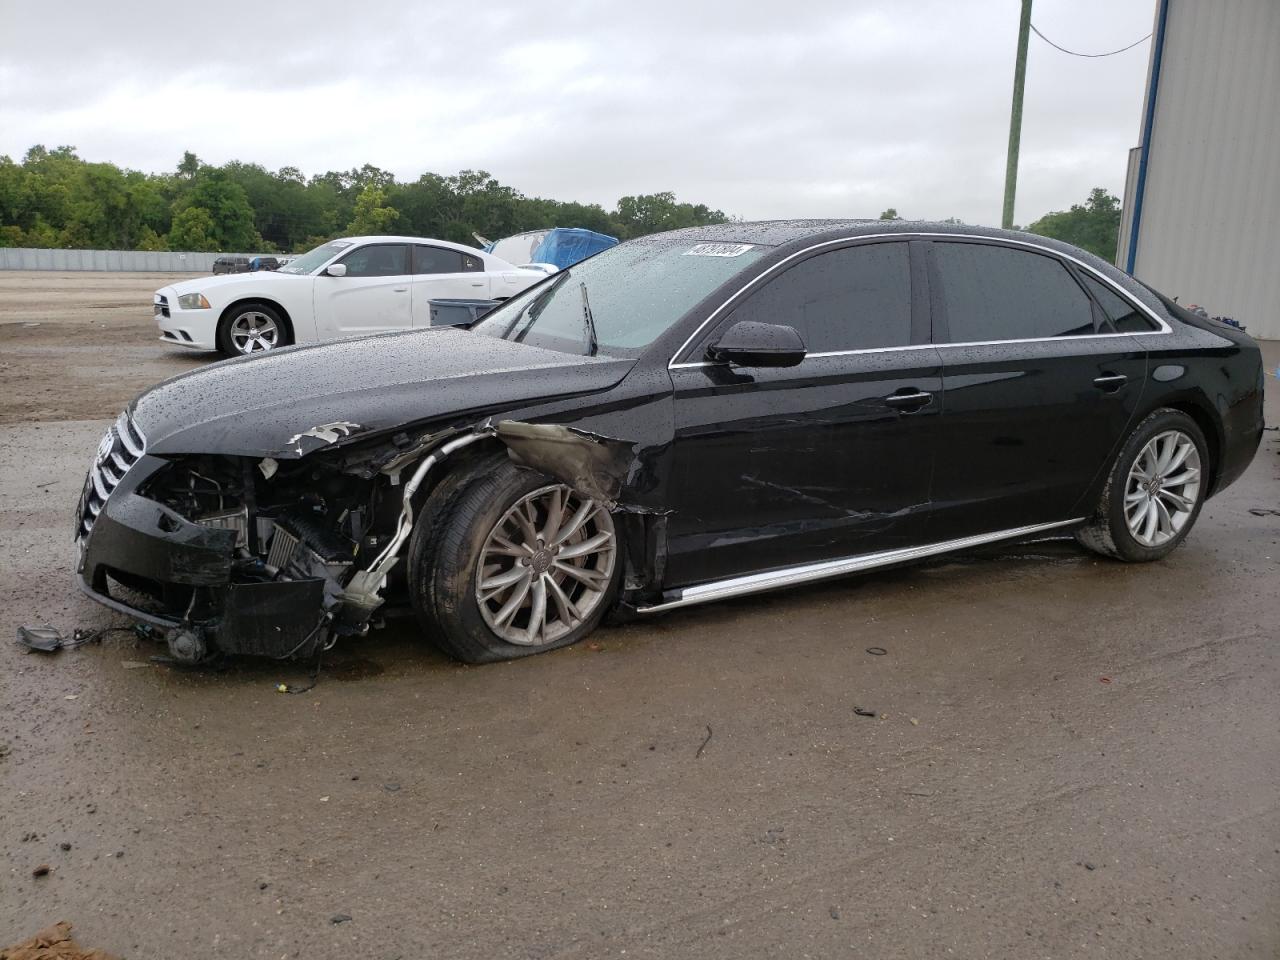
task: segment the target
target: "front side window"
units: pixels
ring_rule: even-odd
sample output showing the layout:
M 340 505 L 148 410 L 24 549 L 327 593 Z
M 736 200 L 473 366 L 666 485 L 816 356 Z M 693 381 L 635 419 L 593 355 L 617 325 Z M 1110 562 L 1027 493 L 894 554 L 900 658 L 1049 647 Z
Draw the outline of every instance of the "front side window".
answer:
M 1069 337 L 1095 334 L 1092 308 L 1088 296 L 1061 262 L 1051 257 L 1013 248 L 977 243 L 935 242 L 931 245 L 948 327 L 948 342 L 959 343 Z
M 347 266 L 347 277 L 372 277 L 409 275 L 408 246 L 403 244 L 372 244 L 355 249 L 339 262 Z
M 791 326 L 799 332 L 809 354 L 905 346 L 911 342 L 911 295 L 909 246 L 903 242 L 858 245 L 819 254 L 798 263 L 767 282 L 731 313 L 721 328 L 745 320 Z

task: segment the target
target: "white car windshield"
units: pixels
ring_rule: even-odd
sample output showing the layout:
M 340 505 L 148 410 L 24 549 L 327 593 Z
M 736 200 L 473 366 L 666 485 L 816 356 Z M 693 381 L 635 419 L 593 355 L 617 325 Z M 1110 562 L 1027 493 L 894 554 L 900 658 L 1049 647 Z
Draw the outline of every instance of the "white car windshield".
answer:
M 334 240 L 313 249 L 306 253 L 299 256 L 280 268 L 278 272 L 283 273 L 301 275 L 310 274 L 341 251 L 351 246 L 351 242 L 343 240 Z
M 606 250 L 551 277 L 491 311 L 470 329 L 476 333 L 569 353 L 635 357 L 680 319 L 688 310 L 766 251 L 759 245 L 666 240 L 636 240 Z

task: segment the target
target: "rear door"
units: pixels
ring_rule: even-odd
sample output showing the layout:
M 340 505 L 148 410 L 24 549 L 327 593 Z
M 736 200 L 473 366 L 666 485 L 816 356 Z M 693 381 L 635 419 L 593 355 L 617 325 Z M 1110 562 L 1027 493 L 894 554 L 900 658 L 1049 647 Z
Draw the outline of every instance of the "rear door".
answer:
M 431 325 L 430 301 L 434 299 L 460 299 L 487 300 L 490 296 L 490 276 L 485 273 L 483 260 L 479 256 L 448 248 L 415 243 L 412 247 L 412 304 L 413 326 L 422 327 Z
M 1067 520 L 1085 515 L 1091 507 L 1082 500 L 1093 479 L 1107 466 L 1132 423 L 1146 380 L 1146 353 L 1139 341 L 1116 330 L 1087 292 L 1079 268 L 1048 252 L 990 241 L 956 239 L 929 245 L 934 338 L 943 360 L 944 402 L 933 494 L 936 501 L 931 539 L 939 541 Z
M 317 328 L 322 339 L 360 335 L 406 329 L 411 323 L 411 283 L 409 245 L 401 243 L 383 243 L 358 246 L 336 262 L 347 267 L 346 276 L 334 277 L 323 272 L 315 278 L 314 294 Z
M 926 534 L 930 483 L 942 384 L 937 351 L 928 344 L 927 307 L 911 294 L 923 281 L 923 260 L 913 270 L 912 243 L 899 241 L 855 244 L 810 254 L 749 292 L 681 362 L 673 363 L 675 434 L 666 584 L 677 586 L 922 543 Z M 806 360 L 791 368 L 751 368 L 704 361 L 705 348 L 732 324 L 745 320 L 793 326 L 807 345 Z

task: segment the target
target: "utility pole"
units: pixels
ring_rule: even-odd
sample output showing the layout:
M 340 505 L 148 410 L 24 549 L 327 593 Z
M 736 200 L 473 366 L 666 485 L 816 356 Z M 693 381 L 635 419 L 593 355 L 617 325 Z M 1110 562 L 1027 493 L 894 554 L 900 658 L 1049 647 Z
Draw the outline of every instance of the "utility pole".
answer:
M 1003 208 L 1002 227 L 1009 230 L 1013 225 L 1022 114 L 1025 74 L 1032 6 L 1032 0 L 1022 0 L 1022 4 L 1015 69 Z

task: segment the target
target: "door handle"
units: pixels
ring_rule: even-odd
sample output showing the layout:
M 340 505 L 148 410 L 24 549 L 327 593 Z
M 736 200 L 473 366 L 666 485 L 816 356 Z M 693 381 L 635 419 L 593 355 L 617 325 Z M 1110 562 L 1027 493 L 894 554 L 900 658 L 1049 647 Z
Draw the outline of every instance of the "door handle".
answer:
M 394 288 L 392 292 L 407 292 L 409 288 L 407 287 L 403 287 L 399 288 Z
M 483 282 L 473 282 L 472 281 L 471 286 L 476 287 L 481 287 L 484 285 Z
M 1092 381 L 1095 386 L 1108 393 L 1113 393 L 1120 389 L 1127 382 L 1128 376 L 1120 374 L 1105 374 L 1096 378 Z
M 887 405 L 906 412 L 914 412 L 926 406 L 932 402 L 933 397 L 932 393 L 920 391 L 914 388 L 905 388 L 884 398 L 883 402 Z

